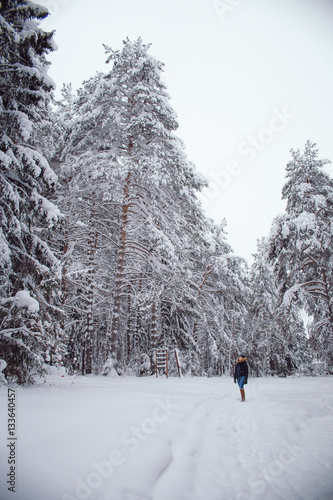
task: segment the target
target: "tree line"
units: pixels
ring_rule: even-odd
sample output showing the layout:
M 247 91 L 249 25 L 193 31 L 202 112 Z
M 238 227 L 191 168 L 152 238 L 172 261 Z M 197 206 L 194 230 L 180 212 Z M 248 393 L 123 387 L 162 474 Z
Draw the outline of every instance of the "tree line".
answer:
M 0 356 L 6 365 L 4 376 L 20 383 L 35 381 L 53 366 L 65 366 L 70 373 L 115 375 L 120 374 L 149 375 L 155 371 L 155 349 L 164 346 L 178 350 L 183 373 L 194 375 L 220 375 L 230 372 L 238 352 L 245 352 L 254 375 L 286 375 L 296 372 L 329 371 L 332 367 L 332 178 L 322 169 L 326 162 L 319 160 L 315 144 L 306 142 L 304 153 L 293 150 L 282 195 L 286 202 L 286 213 L 274 219 L 270 234 L 259 242 L 253 265 L 249 268 L 245 260 L 234 254 L 227 240 L 225 220 L 218 224 L 206 216 L 197 197 L 206 184 L 187 157 L 184 145 L 176 134 L 178 123 L 162 78 L 163 64 L 149 53 L 150 45 L 126 39 L 120 51 L 104 46 L 110 71 L 93 75 L 75 94 L 69 84 L 62 86 L 61 99 L 56 102 L 53 95 L 54 84 L 47 75 L 47 54 L 54 50 L 53 33 L 44 33 L 39 24 L 47 15 L 46 9 L 28 1 L 1 1 L 0 110 L 1 131 L 0 144 L 0 218 Z M 171 355 L 169 371 L 176 373 L 176 363 Z

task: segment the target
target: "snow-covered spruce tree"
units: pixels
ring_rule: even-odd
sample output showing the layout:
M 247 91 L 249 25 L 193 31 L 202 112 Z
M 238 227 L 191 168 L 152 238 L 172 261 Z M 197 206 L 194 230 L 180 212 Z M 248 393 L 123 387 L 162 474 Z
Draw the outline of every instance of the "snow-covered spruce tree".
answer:
M 275 266 L 280 293 L 284 298 L 284 305 L 288 306 L 293 299 L 298 299 L 299 303 L 304 307 L 308 315 L 313 318 L 311 329 L 310 343 L 314 354 L 325 362 L 328 369 L 332 369 L 333 357 L 332 335 L 333 321 L 332 243 L 333 187 L 332 178 L 323 171 L 323 167 L 328 161 L 318 159 L 318 152 L 315 144 L 307 141 L 303 155 L 299 150 L 292 152 L 292 159 L 287 166 L 287 180 L 282 192 L 283 198 L 287 200 L 286 214 L 275 219 L 269 239 L 270 243 L 269 256 Z
M 32 138 L 34 128 L 44 115 L 53 85 L 47 74 L 46 54 L 54 49 L 53 34 L 45 32 L 39 28 L 39 20 L 44 19 L 49 12 L 31 1 L 5 0 L 0 3 L 0 22 L 1 26 L 0 43 L 0 122 L 1 126 L 0 145 L 0 215 L 1 219 L 0 236 L 0 286 L 1 290 L 0 313 L 1 357 L 7 361 L 6 377 L 17 379 L 20 383 L 30 380 L 36 372 L 42 372 L 46 362 L 52 362 L 59 357 L 61 349 L 61 335 L 56 320 L 60 313 L 57 304 L 57 282 L 59 270 L 59 263 L 48 244 L 51 233 L 60 216 L 59 210 L 50 200 L 57 178 L 46 160 L 36 148 Z

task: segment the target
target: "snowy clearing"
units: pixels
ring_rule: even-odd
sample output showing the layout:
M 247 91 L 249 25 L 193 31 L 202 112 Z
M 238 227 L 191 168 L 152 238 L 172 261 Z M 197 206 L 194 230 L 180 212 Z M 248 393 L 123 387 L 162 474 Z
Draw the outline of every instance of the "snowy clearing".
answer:
M 87 499 L 110 500 L 304 500 L 327 500 L 333 498 L 333 377 L 279 379 L 275 378 L 250 379 L 246 389 L 247 403 L 240 402 L 238 389 L 231 378 L 120 378 L 90 377 L 76 377 L 74 384 L 64 377 L 62 384 L 15 389 L 17 432 L 15 493 L 8 491 L 5 476 L 9 471 L 7 437 L 7 388 L 0 389 L 1 409 L 1 499 L 32 500 L 83 500 Z

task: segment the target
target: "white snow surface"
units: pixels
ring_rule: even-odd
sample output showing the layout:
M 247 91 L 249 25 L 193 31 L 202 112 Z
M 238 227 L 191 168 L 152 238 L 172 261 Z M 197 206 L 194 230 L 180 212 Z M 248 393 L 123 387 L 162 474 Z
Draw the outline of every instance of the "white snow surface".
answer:
M 296 224 L 298 231 L 302 230 L 304 231 L 308 229 L 315 229 L 316 225 L 316 223 L 315 214 L 306 212 L 304 210 L 294 221 L 295 225 Z
M 39 310 L 39 304 L 37 300 L 30 296 L 30 292 L 26 290 L 22 290 L 22 291 L 17 292 L 14 298 L 14 302 L 17 308 L 27 307 L 30 312 L 38 312 Z
M 285 239 L 289 236 L 290 232 L 290 231 L 287 224 L 284 224 L 282 227 L 282 238 Z
M 0 499 L 37 500 L 240 500 L 327 500 L 333 497 L 333 377 L 251 378 L 245 387 L 247 399 L 245 403 L 240 402 L 239 391 L 232 378 L 140 378 L 76 377 L 73 384 L 66 376 L 52 386 L 44 385 L 15 389 L 17 429 L 16 454 L 16 493 L 7 491 L 6 479 L 8 454 L 6 430 L 7 414 L 7 387 L 0 389 L 0 417 L 2 437 L 0 451 Z
M 206 242 L 210 247 L 210 251 L 213 253 L 215 253 L 216 246 L 216 242 L 215 241 L 212 234 L 211 233 L 207 233 L 204 235 L 204 239 Z

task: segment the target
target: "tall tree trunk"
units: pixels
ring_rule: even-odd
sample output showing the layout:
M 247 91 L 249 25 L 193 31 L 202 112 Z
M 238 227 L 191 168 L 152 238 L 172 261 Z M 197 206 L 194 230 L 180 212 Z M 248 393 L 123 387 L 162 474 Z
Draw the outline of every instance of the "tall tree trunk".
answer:
M 154 298 L 152 306 L 151 325 L 151 345 L 153 350 L 159 347 L 164 345 L 164 336 L 161 335 L 160 314 L 160 300 L 157 292 L 155 290 Z
M 123 357 L 127 365 L 130 361 L 132 353 L 133 337 L 133 332 L 136 319 L 136 312 L 132 308 L 132 303 L 131 290 L 129 285 L 127 288 L 127 318 L 128 318 L 126 331 L 126 335 L 124 340 Z
M 139 360 L 140 349 L 141 327 L 141 308 L 139 303 L 135 312 L 135 320 L 133 323 L 133 356 L 135 360 Z M 139 284 L 138 295 L 139 297 L 142 289 L 142 282 L 143 278 L 142 273 L 140 279 Z
M 92 200 L 91 221 L 90 225 L 88 244 L 88 269 L 87 276 L 86 299 L 86 320 L 84 334 L 84 340 L 82 362 L 82 374 L 92 374 L 93 339 L 93 332 L 94 328 L 93 321 L 94 293 L 95 260 L 95 256 L 98 242 L 98 233 L 96 227 L 96 215 L 95 211 L 96 205 L 96 193 L 92 193 Z
M 116 280 L 115 285 L 114 300 L 109 349 L 111 356 L 121 362 L 121 357 L 122 341 L 120 328 L 121 324 L 122 302 L 122 294 L 124 286 L 124 270 L 127 233 L 127 228 L 129 220 L 129 208 L 130 188 L 131 174 L 128 173 L 125 181 L 123 202 L 122 206 L 121 225 L 119 246 L 117 264 Z
M 207 269 L 202 278 L 202 280 L 199 286 L 198 300 L 200 300 L 200 298 L 203 292 L 203 287 L 206 282 L 208 277 L 212 272 L 214 268 L 214 266 L 213 265 L 209 265 L 207 268 Z M 192 336 L 196 343 L 198 342 L 198 323 L 197 321 L 194 323 Z

